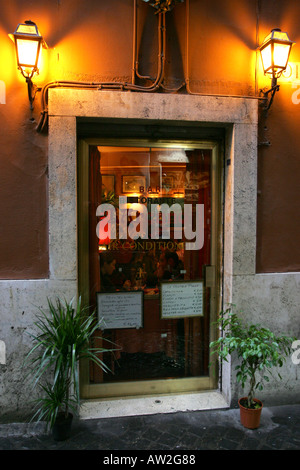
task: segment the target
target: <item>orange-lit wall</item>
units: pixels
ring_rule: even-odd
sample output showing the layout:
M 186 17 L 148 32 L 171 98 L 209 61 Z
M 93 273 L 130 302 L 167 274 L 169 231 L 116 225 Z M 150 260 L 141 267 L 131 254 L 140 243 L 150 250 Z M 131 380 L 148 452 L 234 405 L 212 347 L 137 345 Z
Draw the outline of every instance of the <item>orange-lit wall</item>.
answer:
M 35 129 L 40 114 L 40 102 L 38 93 L 34 111 L 30 112 L 25 81 L 16 69 L 13 44 L 8 37 L 20 22 L 29 19 L 36 22 L 49 47 L 43 54 L 43 64 L 40 75 L 33 81 L 40 86 L 52 80 L 101 81 L 132 81 L 133 11 L 133 0 L 30 0 L 0 0 L 1 11 L 0 26 L 0 79 L 6 86 L 5 100 L 0 105 L 0 173 L 1 185 L 0 210 L 1 216 L 0 279 L 21 279 L 48 277 L 47 144 L 47 135 L 37 133 Z M 257 272 L 283 272 L 300 270 L 300 221 L 299 212 L 300 192 L 299 188 L 300 162 L 299 154 L 300 140 L 300 2 L 296 0 L 190 0 L 188 38 L 188 61 L 186 51 L 186 2 L 176 6 L 174 10 L 166 15 L 167 46 L 166 72 L 163 92 L 181 86 L 187 76 L 186 64 L 192 92 L 218 94 L 256 96 L 260 88 L 271 85 L 269 80 L 263 77 L 260 61 L 256 48 L 273 27 L 278 27 L 287 32 L 295 43 L 290 60 L 294 74 L 279 81 L 280 89 L 266 119 L 262 114 L 259 125 L 259 145 L 258 156 L 258 213 Z M 137 25 L 139 74 L 155 76 L 157 68 L 157 18 L 152 7 L 139 0 Z M 136 83 L 145 84 L 150 82 L 136 78 Z M 179 93 L 187 93 L 184 86 Z

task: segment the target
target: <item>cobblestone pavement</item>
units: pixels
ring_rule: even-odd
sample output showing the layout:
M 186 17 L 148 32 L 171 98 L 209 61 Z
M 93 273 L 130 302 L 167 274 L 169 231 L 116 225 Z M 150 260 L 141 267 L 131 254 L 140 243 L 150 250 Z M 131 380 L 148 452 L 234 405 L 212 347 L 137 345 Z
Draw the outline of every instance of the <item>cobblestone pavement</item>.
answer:
M 263 408 L 260 427 L 255 430 L 249 430 L 240 425 L 238 409 L 183 412 L 179 412 L 172 414 L 162 414 L 88 420 L 76 420 L 73 424 L 71 437 L 67 440 L 62 442 L 54 441 L 52 435 L 47 433 L 43 423 L 28 423 L 0 424 L 0 450 L 82 450 L 115 451 L 116 455 L 120 455 L 120 451 L 162 451 L 179 453 L 184 451 L 219 450 L 300 450 L 300 405 L 288 405 L 275 407 Z

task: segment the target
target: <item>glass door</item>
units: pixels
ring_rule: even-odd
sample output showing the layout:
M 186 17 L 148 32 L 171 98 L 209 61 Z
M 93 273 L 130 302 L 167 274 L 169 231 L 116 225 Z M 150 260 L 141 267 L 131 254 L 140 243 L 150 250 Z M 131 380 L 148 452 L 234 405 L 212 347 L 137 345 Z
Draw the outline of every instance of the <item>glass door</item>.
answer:
M 95 344 L 109 348 L 114 347 L 116 351 L 104 353 L 101 358 L 110 370 L 106 374 L 92 364 L 83 365 L 83 395 L 87 397 L 101 397 L 202 390 L 216 388 L 216 376 L 210 368 L 209 343 L 213 339 L 211 326 L 217 306 L 219 248 L 217 244 L 219 226 L 218 213 L 220 188 L 218 182 L 216 144 L 163 144 L 159 146 L 123 145 L 119 141 L 117 145 L 90 145 L 79 165 L 81 183 L 79 187 L 80 209 L 79 232 L 81 236 L 79 245 L 82 254 L 80 258 L 80 290 L 85 292 L 87 304 L 94 307 L 100 323 L 100 328 L 94 339 Z

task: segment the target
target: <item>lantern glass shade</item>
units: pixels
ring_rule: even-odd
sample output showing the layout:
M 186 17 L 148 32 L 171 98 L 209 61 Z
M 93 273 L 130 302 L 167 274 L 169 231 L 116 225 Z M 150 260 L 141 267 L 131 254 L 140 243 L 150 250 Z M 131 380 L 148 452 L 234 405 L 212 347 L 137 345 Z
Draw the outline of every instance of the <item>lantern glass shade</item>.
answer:
M 19 24 L 15 32 L 11 37 L 15 43 L 17 61 L 18 67 L 25 78 L 31 78 L 35 73 L 39 73 L 39 60 L 42 47 L 47 47 L 35 23 L 27 21 L 23 24 Z
M 279 77 L 286 68 L 288 64 L 289 57 L 292 46 L 294 44 L 289 38 L 286 32 L 282 32 L 278 29 L 274 29 L 265 39 L 259 49 L 261 53 L 262 62 L 265 74 L 270 74 L 274 77 Z

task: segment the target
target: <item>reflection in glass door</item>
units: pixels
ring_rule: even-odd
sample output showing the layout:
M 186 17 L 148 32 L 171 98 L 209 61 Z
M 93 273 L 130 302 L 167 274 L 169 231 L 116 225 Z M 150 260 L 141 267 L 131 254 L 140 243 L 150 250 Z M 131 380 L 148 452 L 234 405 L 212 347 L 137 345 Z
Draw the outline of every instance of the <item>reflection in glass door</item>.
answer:
M 207 268 L 214 269 L 216 264 L 216 233 L 217 227 L 215 211 L 217 198 L 216 183 L 215 156 L 211 146 L 147 147 L 103 146 L 89 146 L 88 196 L 89 200 L 89 246 L 88 255 L 89 277 L 89 305 L 93 305 L 101 322 L 101 338 L 94 341 L 108 347 L 113 343 L 118 350 L 103 354 L 102 359 L 110 370 L 107 374 L 90 364 L 88 378 L 88 396 L 107 396 L 204 389 L 213 387 L 214 383 L 209 368 L 209 343 L 211 339 L 211 324 L 214 314 L 215 284 L 207 284 L 205 275 Z

